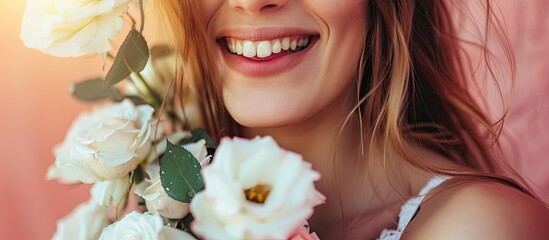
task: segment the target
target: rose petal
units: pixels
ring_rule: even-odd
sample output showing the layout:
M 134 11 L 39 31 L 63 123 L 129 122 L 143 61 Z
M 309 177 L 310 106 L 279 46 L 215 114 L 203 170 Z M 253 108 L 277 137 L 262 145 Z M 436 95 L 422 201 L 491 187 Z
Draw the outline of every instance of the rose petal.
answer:
M 100 1 L 90 0 L 71 1 L 69 0 L 47 1 L 35 0 L 28 0 L 24 14 L 20 37 L 28 48 L 35 48 L 51 55 L 60 57 L 77 56 L 88 54 L 104 53 L 111 48 L 109 40 L 115 37 L 124 26 L 124 22 L 122 15 L 127 12 L 129 0 L 104 0 Z
M 94 184 L 91 190 L 91 196 L 94 201 L 98 204 L 105 207 L 109 207 L 110 205 L 117 206 L 121 203 L 124 198 L 126 197 L 130 187 L 130 181 L 128 177 L 116 179 L 113 180 L 99 182 Z
M 165 227 L 167 226 L 163 227 L 161 231 L 161 235 L 163 235 L 163 237 L 159 237 L 160 239 L 179 240 L 196 240 L 193 236 L 183 231 L 169 227 Z
M 78 240 L 97 239 L 99 236 L 103 228 L 108 225 L 108 209 L 100 206 L 91 201 L 90 202 L 82 203 L 77 207 L 68 215 L 64 217 L 57 222 L 57 229 L 52 238 L 53 240 L 71 239 Z

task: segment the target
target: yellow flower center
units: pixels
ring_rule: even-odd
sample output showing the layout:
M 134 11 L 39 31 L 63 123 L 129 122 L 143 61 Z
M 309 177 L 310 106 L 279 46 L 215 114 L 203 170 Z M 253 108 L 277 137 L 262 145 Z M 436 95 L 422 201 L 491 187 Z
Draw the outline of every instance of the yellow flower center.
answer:
M 256 186 L 246 190 L 244 192 L 248 201 L 259 203 L 261 204 L 265 202 L 271 190 L 271 187 L 266 185 L 265 185 L 260 184 Z

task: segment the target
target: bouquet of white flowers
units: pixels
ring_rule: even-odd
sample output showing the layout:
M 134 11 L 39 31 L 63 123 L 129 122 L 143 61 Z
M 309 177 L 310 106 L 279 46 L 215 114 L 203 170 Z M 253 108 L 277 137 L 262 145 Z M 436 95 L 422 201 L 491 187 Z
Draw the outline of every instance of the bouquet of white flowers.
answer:
M 173 98 L 161 98 L 169 95 L 169 84 L 175 76 L 176 55 L 166 45 L 149 48 L 143 36 L 143 0 L 138 2 L 141 14 L 141 28 L 137 30 L 135 22 L 128 13 L 129 0 L 28 0 L 23 22 L 21 37 L 27 46 L 55 56 L 76 56 L 101 53 L 105 59 L 112 56 L 112 65 L 105 77 L 83 81 L 73 85 L 70 89 L 76 98 L 86 101 L 111 100 L 89 112 L 83 113 L 74 121 L 63 142 L 54 148 L 55 162 L 47 172 L 47 178 L 70 184 L 93 184 L 90 201 L 80 205 L 71 213 L 59 221 L 53 239 L 193 239 L 197 238 L 216 239 L 317 239 L 315 234 L 310 234 L 306 220 L 314 213 L 312 208 L 326 200 L 314 187 L 314 182 L 321 177 L 300 155 L 282 149 L 269 137 L 251 139 L 225 138 L 217 144 L 206 131 L 190 124 L 183 124 L 187 119 L 177 109 Z M 125 15 L 134 24 L 117 53 L 111 55 L 109 41 L 118 35 L 125 23 Z M 128 205 L 133 191 L 141 207 Z M 116 85 L 126 79 L 124 89 Z M 182 130 L 181 126 L 192 126 Z

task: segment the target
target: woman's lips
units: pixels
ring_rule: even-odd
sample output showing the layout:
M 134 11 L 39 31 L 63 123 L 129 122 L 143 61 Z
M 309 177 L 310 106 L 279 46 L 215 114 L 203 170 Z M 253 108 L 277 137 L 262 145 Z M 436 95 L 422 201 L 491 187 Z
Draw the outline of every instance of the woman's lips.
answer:
M 226 37 L 218 41 L 224 59 L 228 67 L 246 76 L 255 77 L 262 77 L 277 74 L 291 69 L 295 67 L 304 60 L 307 53 L 315 47 L 319 36 L 305 35 L 294 35 L 265 40 L 256 40 L 254 41 L 229 37 Z

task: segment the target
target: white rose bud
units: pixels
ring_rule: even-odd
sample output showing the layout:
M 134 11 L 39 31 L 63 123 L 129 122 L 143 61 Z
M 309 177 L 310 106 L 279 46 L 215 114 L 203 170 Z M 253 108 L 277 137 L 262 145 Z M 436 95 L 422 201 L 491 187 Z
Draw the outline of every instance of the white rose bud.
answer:
M 135 239 L 148 240 L 195 240 L 192 236 L 185 232 L 179 230 L 164 226 L 162 218 L 158 215 L 147 213 L 142 214 L 135 212 L 131 212 L 121 220 L 110 225 L 104 229 L 99 239 L 102 240 Z
M 49 168 L 47 179 L 59 179 L 65 182 L 73 182 L 77 180 L 84 183 L 92 183 L 120 178 L 125 176 L 136 168 L 139 163 L 147 157 L 151 148 L 151 136 L 153 131 L 152 120 L 153 108 L 147 105 L 135 106 L 129 99 L 122 102 L 115 103 L 96 109 L 90 113 L 83 113 L 72 124 L 63 143 L 55 149 L 55 165 Z
M 91 189 L 91 198 L 98 204 L 105 207 L 109 207 L 112 203 L 113 206 L 118 206 L 127 195 L 130 187 L 130 180 L 127 176 L 122 178 L 99 182 L 95 183 Z
M 27 47 L 37 49 L 54 56 L 65 57 L 101 53 L 107 52 L 111 48 L 109 40 L 117 36 L 119 32 L 124 26 L 124 20 L 122 17 L 128 10 L 128 0 L 57 0 L 53 1 L 49 0 L 28 0 L 23 19 L 21 32 L 20 36 L 24 43 Z
M 92 201 L 81 204 L 68 215 L 61 219 L 57 223 L 57 229 L 52 238 L 54 240 L 81 240 L 96 239 L 100 236 L 102 229 L 108 225 L 108 209 L 98 205 Z

